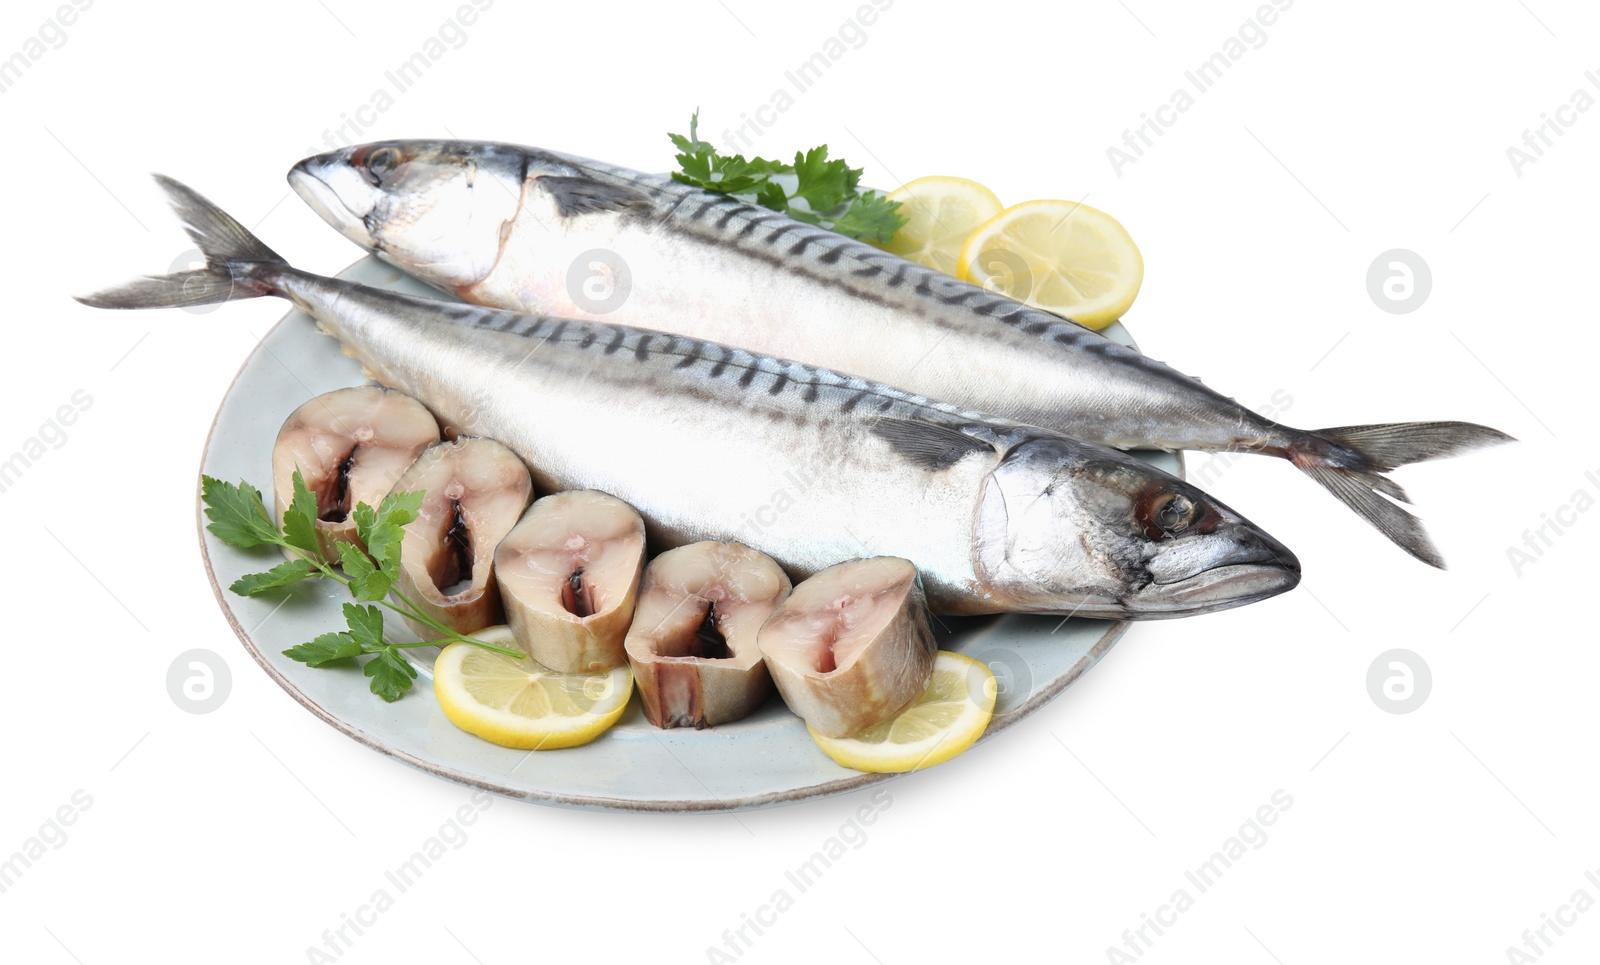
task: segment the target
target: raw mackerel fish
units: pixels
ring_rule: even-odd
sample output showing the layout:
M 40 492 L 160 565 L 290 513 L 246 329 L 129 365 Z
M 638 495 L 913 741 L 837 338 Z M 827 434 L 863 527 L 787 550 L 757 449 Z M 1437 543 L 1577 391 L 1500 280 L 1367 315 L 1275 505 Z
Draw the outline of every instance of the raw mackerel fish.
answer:
M 381 383 L 419 399 L 453 432 L 497 439 L 527 461 L 538 491 L 595 488 L 636 506 L 656 547 L 735 539 L 774 558 L 795 580 L 858 556 L 897 555 L 916 562 L 932 609 L 957 614 L 1028 611 L 1110 618 L 1173 617 L 1236 606 L 1281 593 L 1299 582 L 1299 563 L 1283 545 L 1197 488 L 1118 451 L 822 369 L 679 336 L 399 295 L 295 270 L 225 213 L 177 181 L 160 179 L 208 264 L 200 269 L 142 279 L 82 299 L 99 308 L 146 308 L 201 304 L 262 295 L 283 297 L 311 316 Z
M 322 217 L 352 241 L 412 275 L 475 304 L 575 318 L 594 318 L 737 346 L 759 354 L 800 360 L 1111 447 L 1254 451 L 1288 459 L 1409 553 L 1437 567 L 1444 563 L 1417 518 L 1390 500 L 1409 501 L 1386 473 L 1399 466 L 1510 440 L 1497 430 L 1462 422 L 1396 423 L 1305 431 L 1278 424 L 1164 364 L 1067 320 L 737 197 L 711 193 L 661 177 L 546 150 L 491 143 L 416 140 L 382 142 L 343 149 L 301 161 L 289 174 L 291 185 Z

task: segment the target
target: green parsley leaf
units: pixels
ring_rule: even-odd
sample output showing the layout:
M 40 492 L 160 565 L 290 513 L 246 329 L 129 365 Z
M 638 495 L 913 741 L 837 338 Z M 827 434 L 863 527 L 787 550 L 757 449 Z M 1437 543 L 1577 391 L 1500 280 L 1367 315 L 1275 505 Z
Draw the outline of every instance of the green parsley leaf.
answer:
M 681 170 L 673 174 L 674 179 L 715 193 L 728 194 L 742 194 L 759 190 L 770 174 L 782 169 L 783 165 L 758 157 L 748 160 L 740 155 L 723 156 L 717 153 L 714 146 L 698 138 L 698 111 L 691 118 L 689 137 L 669 133 L 670 139 L 680 152 L 676 157 Z
M 378 571 L 385 575 L 391 583 L 398 579 L 401 548 L 405 526 L 417 518 L 424 493 L 417 491 L 404 493 L 391 493 L 385 496 L 376 510 L 364 503 L 358 505 L 352 517 L 356 524 L 358 536 L 365 545 Z
M 391 523 L 401 528 L 416 519 L 426 493 L 419 490 L 400 493 L 391 492 L 384 497 L 380 504 L 378 514 L 378 524 Z
M 383 615 L 377 607 L 346 603 L 342 608 L 350 630 L 324 634 L 311 641 L 283 651 L 286 656 L 314 667 L 347 660 L 363 654 L 374 655 L 363 667 L 364 676 L 372 678 L 369 689 L 386 701 L 394 701 L 410 689 L 418 673 L 405 659 L 400 649 L 386 642 L 383 635 Z
M 347 543 L 340 543 L 338 548 L 345 577 L 350 580 L 350 590 L 358 601 L 380 601 L 388 594 L 393 582 L 389 575 L 377 569 L 371 557 L 357 546 Z
M 202 476 L 202 499 L 209 522 L 207 530 L 228 545 L 244 549 L 271 544 L 279 544 L 282 539 L 275 524 L 265 508 L 260 491 L 243 480 L 236 486 L 208 476 Z
M 748 160 L 738 155 L 721 159 L 716 168 L 721 178 L 715 182 L 715 189 L 724 194 L 741 194 L 760 190 L 762 186 L 769 184 L 768 177 L 782 169 L 781 164 L 758 157 Z
M 898 213 L 899 202 L 891 202 L 885 196 L 871 190 L 853 200 L 846 212 L 835 221 L 834 230 L 862 240 L 883 244 L 887 244 L 908 219 Z
M 331 632 L 319 636 L 311 641 L 283 651 L 284 655 L 313 667 L 320 667 L 336 661 L 347 660 L 364 652 L 360 643 L 349 632 Z
M 822 225 L 823 220 L 821 216 L 805 208 L 794 207 L 787 211 L 788 216 L 797 220 L 813 225 Z
M 712 183 L 712 155 L 705 153 L 687 153 L 675 155 L 681 172 L 674 172 L 672 176 L 674 180 L 700 187 L 704 187 Z M 678 134 L 672 137 L 679 138 Z
M 363 669 L 364 674 L 372 679 L 368 689 L 388 703 L 396 700 L 412 687 L 412 682 L 419 674 L 395 647 L 387 647 L 367 661 Z
M 677 134 L 669 134 L 669 138 L 681 152 L 692 155 L 699 154 L 715 154 L 715 147 L 709 143 L 698 139 L 698 109 L 692 114 L 687 138 Z
M 402 609 L 385 599 L 398 576 L 404 527 L 417 518 L 424 496 L 423 492 L 391 493 L 376 508 L 361 502 L 351 515 L 360 538 L 374 550 L 371 554 L 355 543 L 338 543 L 342 577 L 316 549 L 316 502 L 298 471 L 294 476 L 295 493 L 285 517 L 285 526 L 292 529 L 292 539 L 279 531 L 265 508 L 260 492 L 243 481 L 237 487 L 203 475 L 202 494 L 212 532 L 229 545 L 246 548 L 269 544 L 306 552 L 308 557 L 282 563 L 265 572 L 246 575 L 233 583 L 232 591 L 251 596 L 291 585 L 306 578 L 327 577 L 346 585 L 360 603 L 345 603 L 342 610 L 349 629 L 325 634 L 281 652 L 288 657 L 314 667 L 351 663 L 358 656 L 371 655 L 362 667 L 371 691 L 386 701 L 394 701 L 410 690 L 419 673 L 404 657 L 404 649 L 421 644 L 392 644 L 385 639 L 382 606 L 423 622 L 442 634 L 495 651 L 520 656 L 516 651 L 456 634 L 430 617 Z
M 763 206 L 775 211 L 782 212 L 786 211 L 788 207 L 788 197 L 782 186 L 774 182 L 769 181 L 762 186 L 757 193 L 756 198 L 757 202 Z
M 287 586 L 314 575 L 319 575 L 309 562 L 302 558 L 282 563 L 265 572 L 245 575 L 234 582 L 230 587 L 231 591 L 242 596 L 255 596 L 265 592 Z
M 671 175 L 675 181 L 718 194 L 752 196 L 759 205 L 811 224 L 820 225 L 846 236 L 885 243 L 907 222 L 897 211 L 899 204 L 872 192 L 863 195 L 858 191 L 863 169 L 852 168 L 842 159 L 829 159 L 827 145 L 796 153 L 792 166 L 758 157 L 747 159 L 741 155 L 720 155 L 712 144 L 698 138 L 698 110 L 691 117 L 689 136 L 668 133 L 669 138 L 680 153 L 675 156 L 680 168 Z M 791 195 L 774 175 L 794 175 L 797 187 Z
M 807 152 L 795 154 L 794 171 L 799 181 L 794 196 L 805 199 L 814 213 L 825 214 L 853 194 L 862 172 L 850 169 L 844 160 L 828 160 L 828 146 L 822 145 Z
M 351 603 L 344 603 L 343 610 L 352 638 L 367 652 L 378 652 L 388 647 L 383 636 L 383 614 L 376 606 L 362 606 Z
M 283 532 L 285 540 L 290 546 L 303 550 L 311 555 L 320 557 L 320 546 L 317 533 L 318 509 L 316 496 L 310 492 L 298 467 L 293 474 L 293 495 L 290 505 L 283 514 Z
M 364 502 L 359 502 L 351 513 L 350 519 L 355 523 L 358 536 L 366 543 L 366 534 L 370 534 L 376 524 L 377 516 L 377 510 L 369 504 Z

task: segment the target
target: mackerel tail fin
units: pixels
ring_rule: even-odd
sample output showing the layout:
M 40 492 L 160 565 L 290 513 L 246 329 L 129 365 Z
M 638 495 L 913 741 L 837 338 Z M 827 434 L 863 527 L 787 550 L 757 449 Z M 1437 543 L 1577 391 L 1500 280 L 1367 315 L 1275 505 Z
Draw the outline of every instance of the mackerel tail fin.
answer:
M 1513 437 L 1492 428 L 1465 422 L 1420 422 L 1352 426 L 1324 429 L 1311 433 L 1322 444 L 1290 453 L 1291 461 L 1396 544 L 1421 561 L 1443 570 L 1445 562 L 1418 518 L 1391 500 L 1410 502 L 1403 489 L 1383 474 L 1403 465 L 1452 456 L 1465 451 L 1515 441 Z
M 288 263 L 224 211 L 187 186 L 163 175 L 154 175 L 205 260 L 205 267 L 166 275 L 148 276 L 86 296 L 75 296 L 79 302 L 97 308 L 136 309 L 198 306 L 276 293 L 273 277 L 278 269 L 287 268 Z

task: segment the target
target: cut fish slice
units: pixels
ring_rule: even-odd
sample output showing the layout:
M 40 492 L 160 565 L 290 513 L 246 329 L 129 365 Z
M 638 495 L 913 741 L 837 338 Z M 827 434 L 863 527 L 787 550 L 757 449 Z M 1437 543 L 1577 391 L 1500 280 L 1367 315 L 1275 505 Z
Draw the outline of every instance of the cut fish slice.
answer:
M 430 447 L 394 486 L 394 492 L 425 491 L 418 518 L 408 525 L 401 546 L 401 575 L 395 587 L 431 616 L 460 633 L 470 633 L 504 621 L 504 613 L 492 574 L 495 548 L 516 523 L 532 498 L 532 479 L 520 459 L 500 443 L 487 439 L 468 437 Z M 430 629 L 408 620 L 418 635 L 433 635 Z
M 658 727 L 709 727 L 743 718 L 759 707 L 773 687 L 756 638 L 763 622 L 790 595 L 791 580 L 771 558 L 740 543 L 705 541 L 671 550 L 655 558 L 646 569 L 637 607 L 625 645 L 647 718 Z
M 300 406 L 285 421 L 278 434 L 272 455 L 276 518 L 280 524 L 294 494 L 292 478 L 297 468 L 317 501 L 317 536 L 324 556 L 337 563 L 339 542 L 359 543 L 351 513 L 361 501 L 376 506 L 424 450 L 440 441 L 440 429 L 434 417 L 421 403 L 402 393 L 376 386 L 358 386 L 322 394 Z
M 927 610 L 918 571 L 910 561 L 896 557 L 877 557 L 836 564 L 801 582 L 761 628 L 758 640 L 775 684 L 790 708 L 805 720 L 811 730 L 826 737 L 845 737 L 888 718 L 918 698 L 928 687 L 937 646 L 927 620 Z
M 572 489 L 539 499 L 501 543 L 495 557 L 497 576 L 509 623 L 521 648 L 542 664 L 560 673 L 587 673 L 610 669 L 627 662 L 623 644 L 632 619 L 645 557 L 645 529 L 639 514 L 625 502 L 604 492 Z

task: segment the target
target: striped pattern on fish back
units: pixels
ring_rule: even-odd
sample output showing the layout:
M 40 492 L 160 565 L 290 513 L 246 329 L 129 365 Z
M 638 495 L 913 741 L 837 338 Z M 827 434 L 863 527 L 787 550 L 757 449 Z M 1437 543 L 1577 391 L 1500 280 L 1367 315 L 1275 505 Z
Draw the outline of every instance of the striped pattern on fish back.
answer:
M 709 341 L 607 323 L 557 318 L 420 298 L 329 280 L 354 296 L 400 312 L 426 312 L 435 320 L 522 338 L 529 344 L 528 365 L 538 366 L 540 353 L 557 347 L 571 358 L 586 357 L 618 382 L 640 377 L 658 383 L 660 394 L 709 394 L 800 421 L 842 418 L 870 423 L 885 419 L 913 420 L 954 430 L 1004 449 L 1024 438 L 1050 433 L 830 369 L 763 355 Z
M 595 161 L 547 152 L 538 152 L 596 180 L 636 189 L 654 201 L 654 210 L 648 216 L 675 231 L 736 250 L 780 270 L 796 274 L 822 285 L 846 290 L 856 297 L 913 311 L 938 327 L 984 332 L 995 323 L 995 338 L 1012 333 L 1142 369 L 1152 375 L 1180 380 L 1185 385 L 1200 386 L 1199 381 L 1072 322 L 821 227 L 807 224 L 740 198 L 714 194 L 667 178 Z

